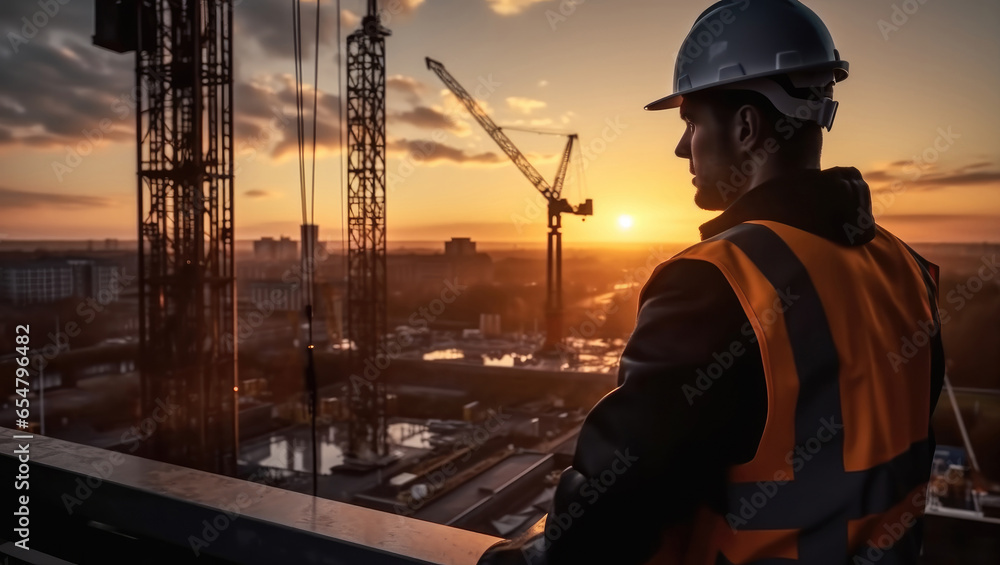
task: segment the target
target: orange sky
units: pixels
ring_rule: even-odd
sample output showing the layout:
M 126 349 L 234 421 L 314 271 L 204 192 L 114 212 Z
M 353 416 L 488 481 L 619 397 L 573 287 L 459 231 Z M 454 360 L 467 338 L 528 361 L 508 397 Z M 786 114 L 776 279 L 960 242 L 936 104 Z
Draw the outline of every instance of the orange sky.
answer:
M 573 203 L 594 198 L 593 218 L 564 217 L 565 245 L 605 242 L 695 241 L 698 225 L 714 215 L 695 208 L 687 162 L 672 155 L 683 126 L 675 111 L 644 112 L 643 105 L 669 92 L 675 53 L 694 19 L 709 3 L 626 0 L 569 2 L 557 0 L 405 0 L 387 22 L 394 34 L 388 39 L 390 171 L 389 240 L 441 240 L 460 235 L 488 241 L 544 242 L 543 199 L 424 65 L 425 55 L 439 60 L 471 91 L 483 80 L 495 84 L 482 100 L 496 123 L 578 133 L 588 155 L 568 178 L 564 194 Z M 834 130 L 826 134 L 823 166 L 859 167 L 875 190 L 877 219 L 892 231 L 911 241 L 1000 241 L 1000 39 L 1000 4 L 968 0 L 911 2 L 814 0 L 806 3 L 825 20 L 843 57 L 851 63 L 851 77 L 835 90 L 841 104 Z M 35 2 L 3 2 L 0 13 L 0 115 L 0 239 L 136 238 L 134 116 L 128 109 L 134 59 L 89 46 L 93 15 L 92 2 L 69 3 L 26 43 L 9 40 L 38 9 Z M 275 118 L 275 107 L 292 116 L 290 18 L 285 0 L 238 2 L 236 44 L 237 239 L 298 234 L 301 212 L 293 122 Z M 334 3 L 325 1 L 320 48 L 320 130 L 316 215 L 324 239 L 340 239 L 341 217 L 337 137 Z M 546 178 L 552 178 L 565 138 L 509 132 Z M 100 133 L 102 140 L 76 165 L 69 148 L 78 146 L 86 131 Z M 431 163 L 409 157 L 415 142 L 433 139 L 441 142 Z M 346 32 L 354 28 L 362 0 L 344 0 Z M 313 29 L 313 4 L 304 6 L 306 29 Z M 893 179 L 904 182 L 896 194 L 884 191 Z M 894 14 L 893 5 L 913 11 Z

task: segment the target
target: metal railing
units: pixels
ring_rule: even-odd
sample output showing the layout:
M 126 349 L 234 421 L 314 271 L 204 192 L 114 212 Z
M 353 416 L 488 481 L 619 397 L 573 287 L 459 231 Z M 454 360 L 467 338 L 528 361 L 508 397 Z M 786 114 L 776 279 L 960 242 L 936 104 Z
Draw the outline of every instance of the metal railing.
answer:
M 4 513 L 11 526 L 0 529 L 0 558 L 12 563 L 151 563 L 326 564 L 428 564 L 472 565 L 499 538 L 209 473 L 37 435 L 23 440 L 24 432 L 0 427 L 0 474 L 4 483 L 14 485 L 0 507 L 16 509 Z M 28 551 L 13 546 L 26 535 Z M 17 531 L 19 519 L 25 531 Z

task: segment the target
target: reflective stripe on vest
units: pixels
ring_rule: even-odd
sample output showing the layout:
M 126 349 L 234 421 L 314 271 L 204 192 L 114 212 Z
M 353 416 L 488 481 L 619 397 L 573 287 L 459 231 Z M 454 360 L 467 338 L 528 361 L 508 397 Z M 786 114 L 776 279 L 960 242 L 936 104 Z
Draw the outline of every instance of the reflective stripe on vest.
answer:
M 941 327 L 930 298 L 936 295 L 936 281 L 901 242 L 880 227 L 874 240 L 862 246 L 846 247 L 786 225 L 773 222 L 746 222 L 685 251 L 671 260 L 703 260 L 713 263 L 726 277 L 747 315 L 760 348 L 767 385 L 768 415 L 755 459 L 729 469 L 726 512 L 722 515 L 703 509 L 697 519 L 684 563 L 692 565 L 790 563 L 911 563 L 917 561 L 919 530 L 932 453 L 929 438 L 931 339 Z

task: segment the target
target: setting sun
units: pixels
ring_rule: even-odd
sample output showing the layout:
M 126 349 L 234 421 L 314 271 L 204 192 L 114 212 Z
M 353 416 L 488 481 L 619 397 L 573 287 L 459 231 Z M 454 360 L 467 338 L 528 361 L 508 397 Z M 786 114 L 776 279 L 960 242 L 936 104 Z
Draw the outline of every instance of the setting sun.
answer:
M 618 223 L 619 227 L 623 230 L 627 230 L 631 228 L 633 224 L 633 220 L 631 216 L 627 215 L 623 215 L 618 218 Z

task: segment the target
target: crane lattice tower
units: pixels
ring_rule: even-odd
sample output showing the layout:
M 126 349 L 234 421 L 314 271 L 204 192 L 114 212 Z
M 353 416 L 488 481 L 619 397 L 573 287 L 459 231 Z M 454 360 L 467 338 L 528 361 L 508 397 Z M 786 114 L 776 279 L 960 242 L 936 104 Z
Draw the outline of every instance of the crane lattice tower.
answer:
M 355 346 L 350 352 L 350 408 L 348 456 L 362 461 L 373 461 L 387 455 L 386 422 L 386 377 L 380 373 L 370 380 L 361 378 L 368 363 L 381 370 L 388 364 L 385 343 L 387 324 L 386 225 L 386 106 L 385 39 L 391 32 L 381 25 L 375 0 L 368 0 L 368 12 L 359 29 L 347 38 L 348 226 L 348 334 Z
M 233 164 L 232 0 L 141 0 L 129 2 L 98 0 L 96 44 L 121 52 L 136 50 L 138 197 L 138 256 L 140 408 L 143 421 L 155 422 L 155 427 L 143 425 L 142 456 L 226 475 L 235 475 L 238 430 L 235 319 Z

